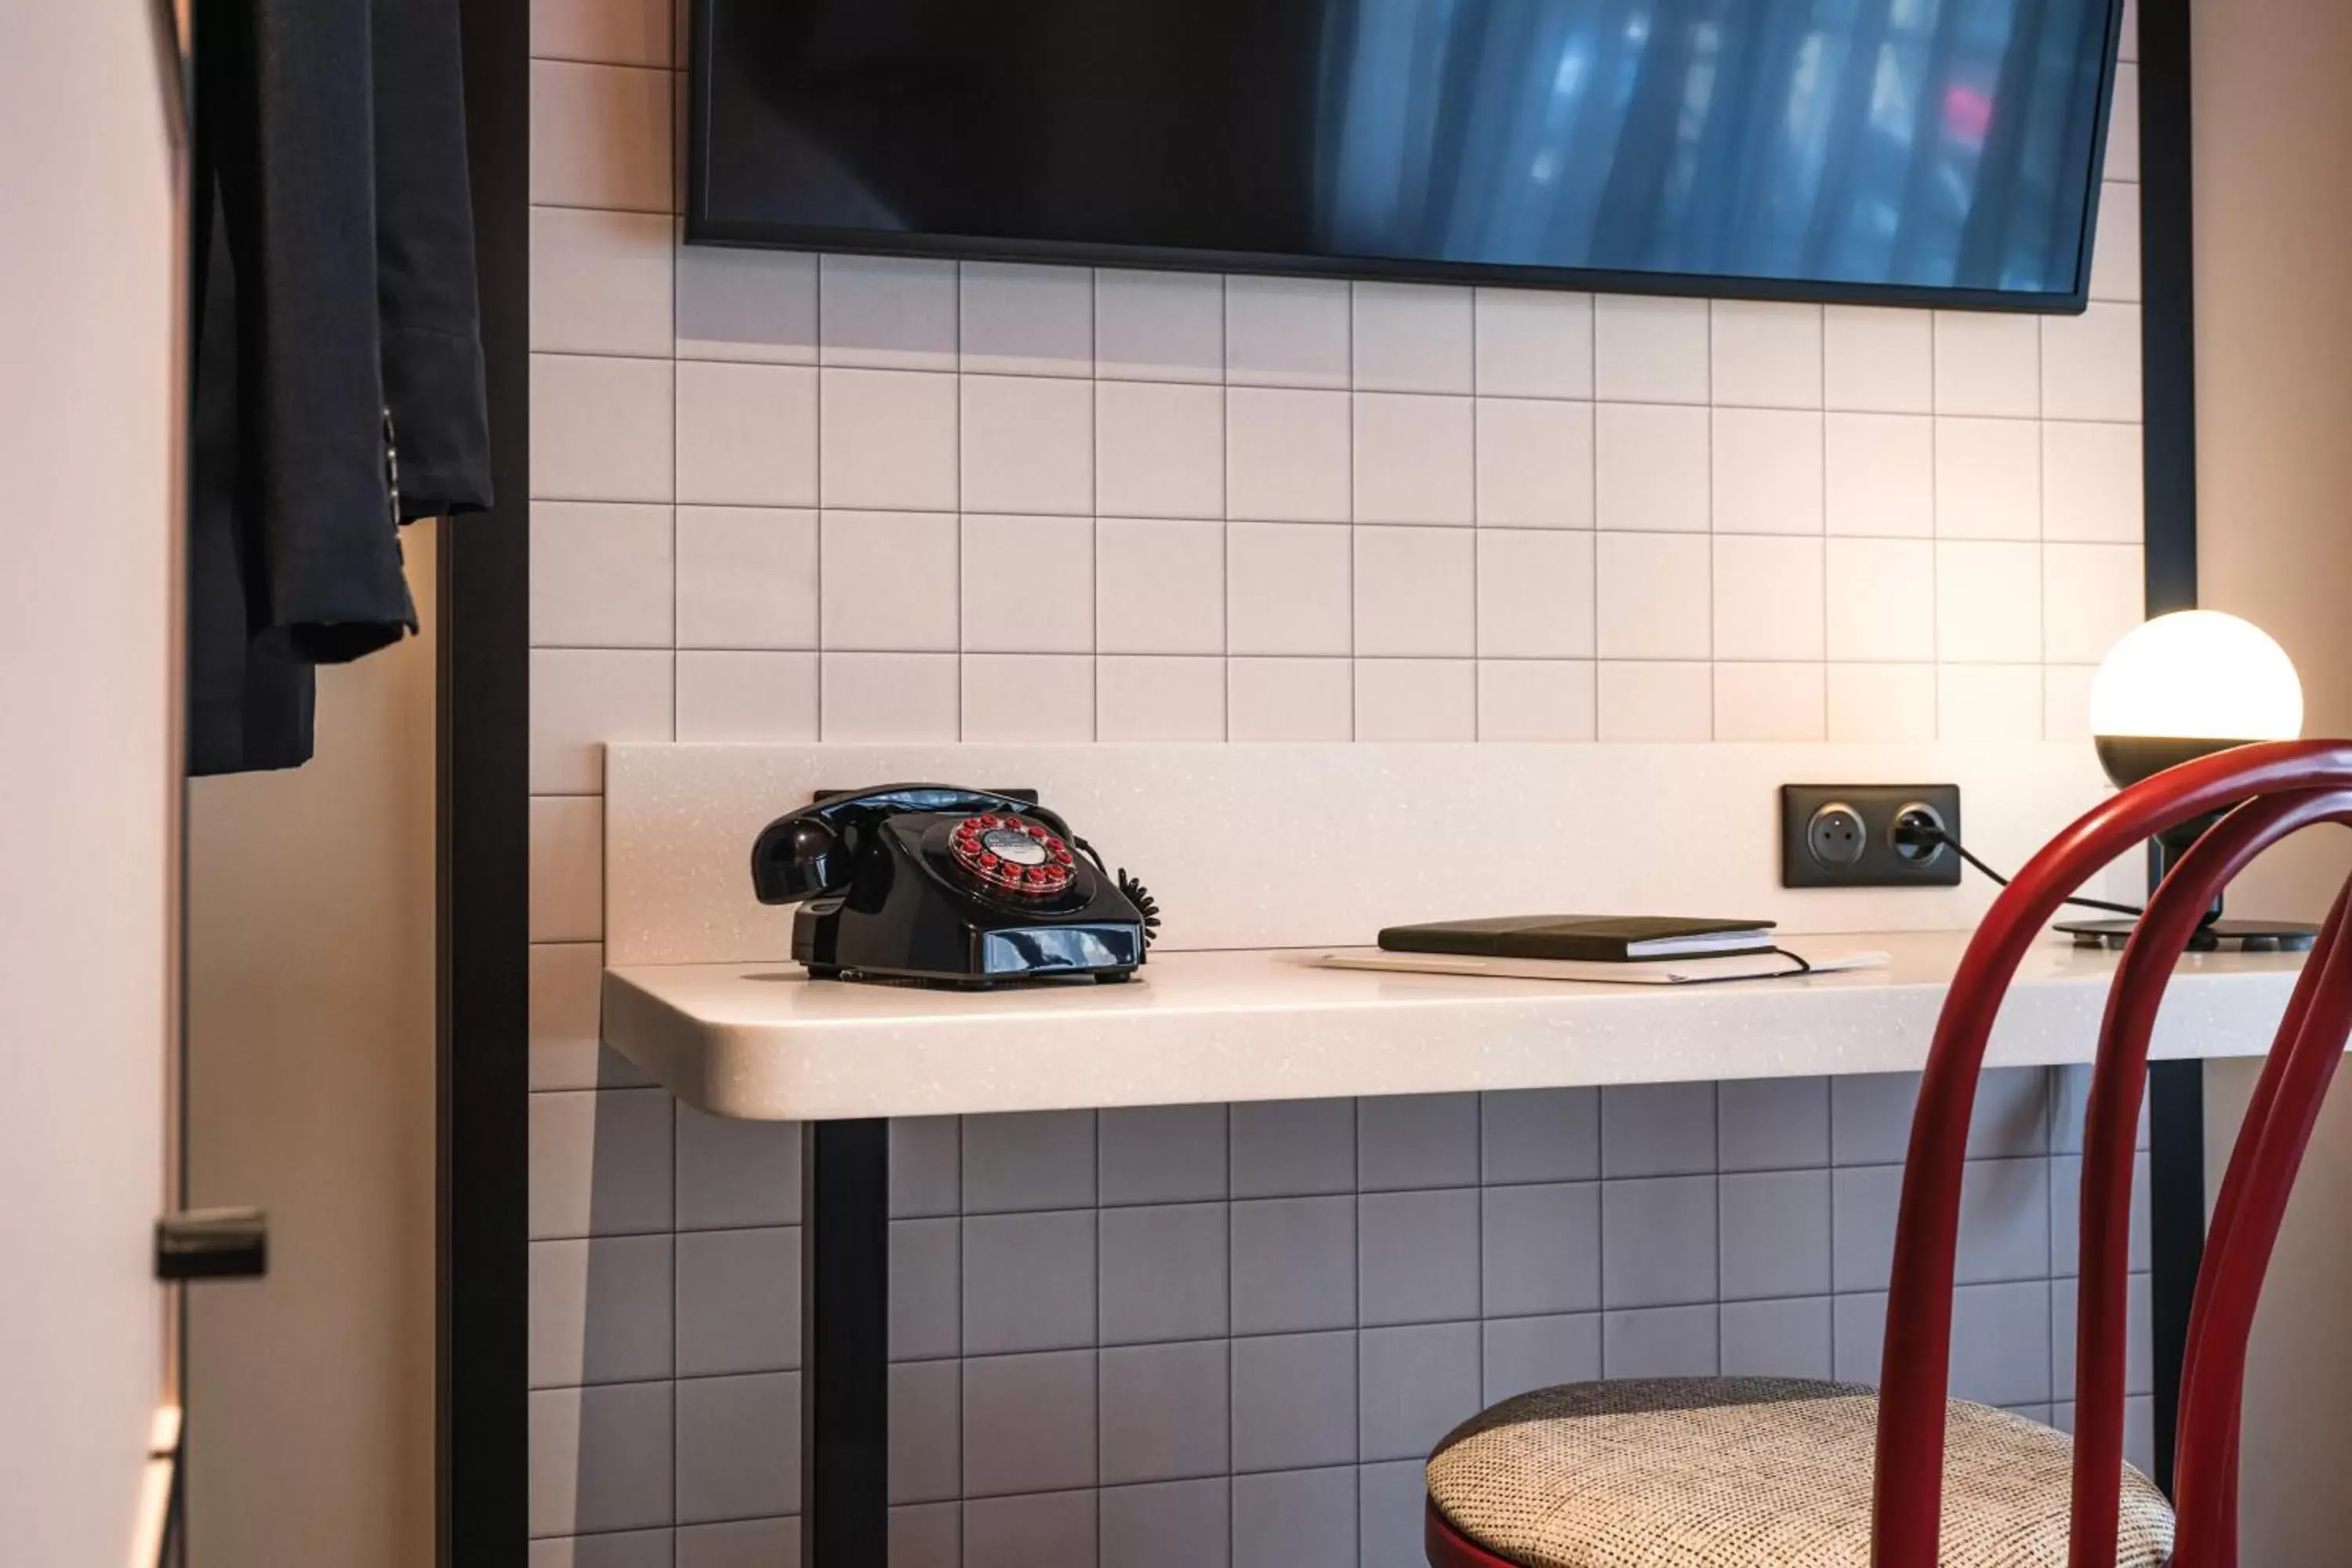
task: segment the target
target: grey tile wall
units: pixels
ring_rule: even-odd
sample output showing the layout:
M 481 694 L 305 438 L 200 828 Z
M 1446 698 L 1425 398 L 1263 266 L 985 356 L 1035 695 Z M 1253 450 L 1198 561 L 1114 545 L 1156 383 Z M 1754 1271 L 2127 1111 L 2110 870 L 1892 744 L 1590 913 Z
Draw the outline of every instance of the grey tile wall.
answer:
M 1759 1372 L 1874 1380 L 1883 1332 L 1887 1257 L 1916 1079 L 1877 1077 L 926 1120 L 893 1125 L 890 1491 L 895 1568 L 1196 1568 L 1417 1563 L 1420 1456 L 1483 1404 L 1546 1384 L 1596 1376 Z M 534 1096 L 532 1568 L 719 1568 L 793 1562 L 798 1510 L 798 1129 L 702 1118 L 657 1090 L 619 1086 Z M 2072 1420 L 2074 1222 L 2083 1075 L 2011 1068 L 1985 1078 L 1964 1191 L 1953 1374 L 1955 1391 L 2064 1426 Z M 2144 1458 L 2149 1437 L 2146 1275 L 2134 1279 L 2131 1440 Z

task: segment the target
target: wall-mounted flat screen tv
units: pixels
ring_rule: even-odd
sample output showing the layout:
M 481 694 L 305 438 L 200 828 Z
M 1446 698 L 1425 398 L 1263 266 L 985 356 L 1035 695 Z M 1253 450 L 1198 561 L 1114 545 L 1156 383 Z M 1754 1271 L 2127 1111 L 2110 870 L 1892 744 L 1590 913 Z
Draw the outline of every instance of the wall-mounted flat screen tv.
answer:
M 2122 0 L 698 0 L 694 22 L 687 237 L 693 241 L 885 252 L 2055 310 L 2081 308 L 2085 294 Z

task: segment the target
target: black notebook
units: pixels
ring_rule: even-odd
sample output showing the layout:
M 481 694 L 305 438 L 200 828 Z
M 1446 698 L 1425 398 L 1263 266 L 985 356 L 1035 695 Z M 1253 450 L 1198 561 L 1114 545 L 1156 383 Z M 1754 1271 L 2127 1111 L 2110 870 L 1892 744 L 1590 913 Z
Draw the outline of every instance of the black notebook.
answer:
M 1626 962 L 1759 952 L 1773 948 L 1772 922 L 1664 917 L 1614 917 L 1575 915 L 1540 915 L 1423 923 L 1386 928 L 1379 932 L 1378 946 L 1388 951 L 1554 960 Z

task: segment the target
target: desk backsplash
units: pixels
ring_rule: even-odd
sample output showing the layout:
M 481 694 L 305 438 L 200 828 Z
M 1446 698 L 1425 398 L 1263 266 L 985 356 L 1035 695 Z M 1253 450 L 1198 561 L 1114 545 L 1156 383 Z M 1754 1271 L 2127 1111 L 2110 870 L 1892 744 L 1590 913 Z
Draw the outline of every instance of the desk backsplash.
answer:
M 683 57 L 670 0 L 546 0 L 532 6 L 533 1568 L 718 1568 L 793 1562 L 797 1513 L 793 1131 L 710 1121 L 600 1054 L 604 742 L 1599 742 L 1581 763 L 1496 763 L 1609 777 L 1608 752 L 1695 741 L 1675 777 L 1715 780 L 1763 832 L 1752 786 L 1844 767 L 1842 745 L 1901 747 L 1923 763 L 1896 769 L 1968 784 L 1976 830 L 2011 857 L 2080 788 L 2088 761 L 2072 744 L 2049 748 L 2055 772 L 1924 765 L 1943 746 L 2079 741 L 2090 667 L 2138 613 L 2140 560 L 2137 189 L 2135 67 L 2121 67 L 2093 289 L 2078 319 L 1531 293 L 685 249 L 676 243 Z M 1335 1102 L 1277 1137 L 1331 1169 L 1268 1184 L 1248 1162 L 1266 1129 L 1200 1107 L 1181 1128 L 1091 1115 L 1013 1128 L 991 1118 L 900 1128 L 892 1560 L 913 1567 L 1417 1562 L 1414 1449 L 1432 1417 L 1537 1373 L 1755 1364 L 1867 1374 L 1903 1080 L 1792 1086 L 1784 1104 L 1726 1086 L 1611 1101 Z M 1964 1291 L 1963 1386 L 2063 1420 L 2072 1163 L 2063 1152 L 2078 1108 L 2042 1074 L 2000 1084 L 2009 1131 L 1979 1170 L 1981 1283 Z M 1236 1297 L 1202 1298 L 1224 1327 L 1119 1345 L 1115 1254 L 1140 1236 L 1227 1237 L 1294 1219 L 1328 1230 L 1297 1266 L 1329 1274 L 1338 1303 L 1258 1336 Z M 1654 1243 L 1638 1258 L 1577 1255 L 1546 1315 L 1457 1303 L 1391 1320 L 1373 1253 L 1409 1222 L 1467 1209 L 1441 1233 L 1495 1245 L 1514 1223 L 1573 1231 L 1585 1209 L 1636 1220 Z M 983 1355 L 1002 1302 L 990 1281 L 1066 1273 L 1101 1294 L 1053 1347 Z M 1803 905 L 1759 905 L 1798 927 L 1952 922 L 1981 907 L 1978 889 L 1826 917 Z M 1181 1429 L 1113 1428 L 1119 1392 L 1155 1370 L 1234 1401 L 1182 1404 Z M 1767 1217 L 1758 1234 L 1803 1267 L 1759 1287 L 1741 1272 L 1743 1215 Z M 1276 1453 L 1244 1405 L 1253 1384 L 1281 1387 L 1298 1417 Z M 1708 888 L 1777 900 L 1747 845 Z M 1055 1185 L 1049 1201 L 1003 1203 L 987 1184 L 1029 1164 Z M 1555 827 L 1627 798 L 1581 788 L 1540 803 Z M 1538 1177 L 1481 1165 L 1532 1126 Z M 1131 1456 L 1163 1436 L 1198 1439 L 1206 1456 L 1136 1467 Z M 1135 837 L 1127 806 L 1090 802 L 1085 826 Z M 1648 885 L 1678 897 L 1701 884 L 1593 879 L 1612 902 Z M 1195 912 L 1208 910 L 1181 865 L 1153 874 Z M 1445 1165 L 1383 1174 L 1397 1155 Z
M 1289 744 L 613 745 L 607 754 L 603 910 L 587 880 L 565 889 L 541 879 L 536 913 L 544 932 L 602 931 L 612 963 L 751 961 L 788 956 L 791 913 L 754 902 L 748 879 L 748 847 L 764 823 L 824 789 L 912 778 L 1041 790 L 1044 802 L 1150 886 L 1167 915 L 1161 939 L 1170 949 L 1363 944 L 1385 922 L 1553 910 L 1718 914 L 1778 920 L 1785 931 L 1957 929 L 1972 923 L 1996 890 L 1973 874 L 1956 889 L 1790 890 L 1779 886 L 1778 784 L 1802 779 L 1959 783 L 1968 841 L 1996 864 L 2018 864 L 2106 789 L 2088 745 L 2043 742 L 1970 745 L 1716 744 L 1705 747 L 1601 743 L 1589 745 Z

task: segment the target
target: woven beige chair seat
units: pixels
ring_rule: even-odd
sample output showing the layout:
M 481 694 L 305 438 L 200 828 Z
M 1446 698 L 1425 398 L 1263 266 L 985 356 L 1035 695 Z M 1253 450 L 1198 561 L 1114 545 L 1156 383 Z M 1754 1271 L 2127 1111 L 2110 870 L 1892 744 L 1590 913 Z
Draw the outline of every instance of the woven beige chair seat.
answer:
M 1756 1377 L 1579 1383 L 1536 1391 L 1496 1405 L 1445 1436 L 1426 1467 L 1430 1500 L 1455 1531 L 1489 1552 L 1527 1568 L 1868 1568 L 1877 1396 L 1866 1386 Z M 1948 1406 L 1940 1568 L 2061 1568 L 2066 1559 L 2072 1443 L 2066 1435 L 2003 1411 L 1957 1400 Z M 2174 1528 L 2167 1500 L 2147 1479 L 2127 1466 L 2122 1479 L 2118 1568 L 2160 1568 L 2169 1561 Z

